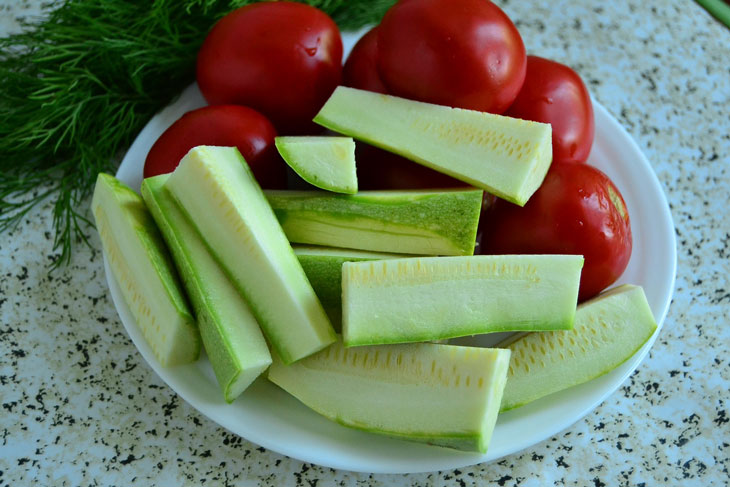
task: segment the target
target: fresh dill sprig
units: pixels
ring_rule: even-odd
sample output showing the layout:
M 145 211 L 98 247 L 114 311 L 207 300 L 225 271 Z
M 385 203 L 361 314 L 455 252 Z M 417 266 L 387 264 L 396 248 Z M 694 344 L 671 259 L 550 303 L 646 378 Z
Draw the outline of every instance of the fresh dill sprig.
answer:
M 87 241 L 86 232 L 91 225 L 82 206 L 92 192 L 97 174 L 102 171 L 114 172 L 121 155 L 148 120 L 194 80 L 197 51 L 214 22 L 234 8 L 253 2 L 248 0 L 67 0 L 45 12 L 44 21 L 25 23 L 23 32 L 0 39 L 0 232 L 13 228 L 37 205 L 49 197 L 53 198 L 54 251 L 60 251 L 53 267 L 70 262 L 74 242 Z M 308 0 L 303 2 L 320 8 L 332 16 L 342 29 L 353 29 L 378 21 L 395 0 Z

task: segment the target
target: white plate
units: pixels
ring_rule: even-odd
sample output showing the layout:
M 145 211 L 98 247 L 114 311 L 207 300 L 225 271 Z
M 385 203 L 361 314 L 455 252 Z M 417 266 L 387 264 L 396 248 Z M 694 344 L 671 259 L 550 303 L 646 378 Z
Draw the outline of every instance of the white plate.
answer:
M 612 372 L 597 379 L 539 400 L 499 416 L 487 455 L 467 453 L 392 439 L 345 428 L 316 414 L 277 387 L 262 378 L 232 404 L 225 403 L 207 358 L 203 357 L 195 364 L 171 368 L 162 368 L 144 340 L 125 303 L 105 261 L 105 268 L 112 296 L 123 323 L 134 343 L 155 372 L 182 398 L 216 423 L 256 444 L 299 460 L 333 468 L 376 473 L 408 473 L 452 469 L 489 461 L 523 450 L 560 432 L 592 410 L 623 383 L 644 358 L 659 332 L 670 303 L 676 271 L 676 250 L 674 229 L 667 202 L 652 168 L 630 136 L 604 108 L 594 100 L 596 132 L 594 145 L 588 162 L 606 172 L 622 192 L 630 214 L 633 236 L 633 252 L 628 267 L 618 283 L 635 283 L 643 287 L 659 327 L 645 346 L 629 360 Z M 122 161 L 116 176 L 136 189 L 140 188 L 144 160 L 151 145 L 164 130 L 184 113 L 206 104 L 194 84 L 186 90 L 177 101 L 155 116 L 141 132 Z M 345 35 L 346 50 L 355 42 L 356 35 Z

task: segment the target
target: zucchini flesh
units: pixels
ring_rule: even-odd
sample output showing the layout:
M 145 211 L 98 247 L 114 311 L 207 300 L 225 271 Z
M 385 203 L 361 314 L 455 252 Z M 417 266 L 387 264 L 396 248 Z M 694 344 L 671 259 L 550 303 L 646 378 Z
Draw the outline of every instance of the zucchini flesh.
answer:
M 355 159 L 355 144 L 353 139 L 349 137 L 311 136 L 281 136 L 275 138 L 275 144 L 284 161 L 304 180 L 315 187 L 338 193 L 353 194 L 357 193 L 358 188 Z
M 201 347 L 199 333 L 174 267 L 160 234 L 142 199 L 135 192 L 112 176 L 101 172 L 97 179 L 91 206 L 104 251 L 107 257 L 111 271 L 119 285 L 121 293 L 145 339 L 161 365 L 168 366 L 190 363 L 198 359 Z
M 404 439 L 470 451 L 486 452 L 496 421 L 509 363 L 509 350 L 490 349 L 426 343 L 399 345 L 361 347 L 348 349 L 338 342 L 329 347 L 290 366 L 284 365 L 275 357 L 268 374 L 269 379 L 318 413 L 345 426 Z
M 550 125 L 476 111 L 431 104 L 340 86 L 333 93 L 314 119 L 316 123 L 335 131 L 401 155 L 413 161 L 461 180 L 521 206 L 525 203 L 541 184 L 552 160 L 552 131 Z
M 494 332 L 570 329 L 573 324 L 583 257 L 578 255 L 479 255 L 463 257 L 424 257 L 378 261 L 344 263 L 342 271 L 343 337 L 346 346 L 423 341 Z
M 506 347 L 513 352 L 508 374 L 508 379 L 501 407 L 503 411 L 515 408 L 550 394 L 588 381 L 612 370 L 627 360 L 646 343 L 656 329 L 657 325 L 641 287 L 627 284 L 615 288 L 579 305 L 575 315 L 575 323 L 572 330 L 528 334 L 508 343 Z
M 142 195 L 170 249 L 195 312 L 204 346 L 226 401 L 232 402 L 271 364 L 271 358 L 266 342 L 258 325 L 246 302 L 238 293 L 210 254 L 192 225 L 177 206 L 172 196 L 162 187 L 170 175 L 166 174 L 143 180 Z
M 317 351 L 335 341 L 335 333 L 305 274 L 250 169 L 235 147 L 199 146 L 191 150 L 182 160 L 165 184 L 236 288 L 244 296 L 270 344 L 287 364 Z
M 362 191 L 355 195 L 342 195 L 318 191 L 284 191 L 268 190 L 265 194 L 289 240 L 294 243 L 318 245 L 393 253 L 425 255 L 473 255 L 483 192 L 472 190 L 415 191 Z
M 380 260 L 396 258 L 402 258 L 403 254 L 395 254 L 326 247 L 300 246 L 294 245 L 294 251 L 306 274 L 315 292 L 319 298 L 333 325 L 335 331 L 341 332 L 342 300 L 342 263 L 347 262 L 352 262 L 370 260 Z

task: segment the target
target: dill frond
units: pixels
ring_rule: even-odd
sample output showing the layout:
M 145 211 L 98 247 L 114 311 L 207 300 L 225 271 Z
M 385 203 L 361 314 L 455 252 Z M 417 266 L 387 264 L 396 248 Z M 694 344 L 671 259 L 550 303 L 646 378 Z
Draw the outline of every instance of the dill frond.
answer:
M 55 231 L 54 250 L 61 253 L 54 266 L 70 262 L 74 243 L 87 242 L 86 232 L 92 225 L 83 207 L 92 190 L 99 171 L 114 172 L 122 154 L 148 120 L 194 80 L 197 51 L 214 22 L 233 9 L 252 2 L 247 0 L 67 0 L 45 13 L 45 20 L 25 24 L 23 32 L 0 39 L 0 232 L 13 228 L 29 211 L 48 197 L 55 198 L 53 221 Z M 322 9 L 332 16 L 342 29 L 353 29 L 378 21 L 395 0 L 309 0 L 304 2 Z

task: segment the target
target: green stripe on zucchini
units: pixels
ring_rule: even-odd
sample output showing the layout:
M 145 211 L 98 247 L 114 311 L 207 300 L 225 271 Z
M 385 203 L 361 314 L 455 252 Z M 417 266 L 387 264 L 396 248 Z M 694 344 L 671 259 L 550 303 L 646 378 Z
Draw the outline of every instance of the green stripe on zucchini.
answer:
M 205 349 L 226 401 L 231 403 L 271 364 L 271 356 L 259 326 L 242 296 L 238 293 L 215 261 L 192 225 L 185 217 L 170 194 L 163 187 L 169 176 L 166 174 L 143 180 L 142 194 L 169 247 L 195 311 Z
M 290 363 L 320 350 L 336 339 L 331 324 L 251 171 L 236 148 L 224 147 L 200 146 L 191 150 L 183 159 L 165 184 L 236 288 L 246 299 L 270 344 L 285 362 Z
M 362 191 L 355 195 L 341 195 L 319 191 L 280 191 L 268 190 L 265 194 L 289 240 L 294 243 L 318 245 L 394 253 L 425 255 L 473 255 L 483 192 L 478 190 L 406 191 Z

